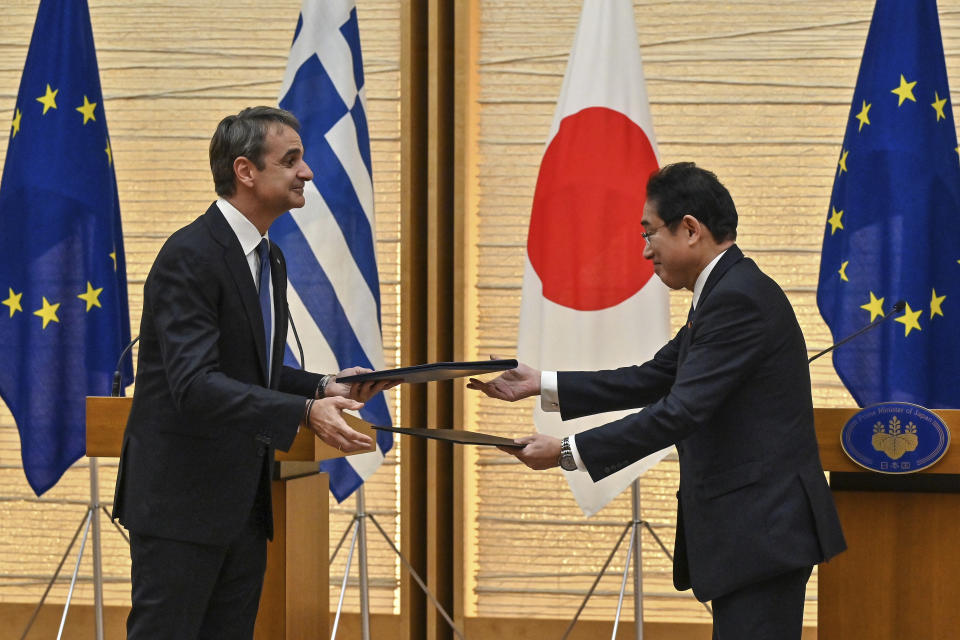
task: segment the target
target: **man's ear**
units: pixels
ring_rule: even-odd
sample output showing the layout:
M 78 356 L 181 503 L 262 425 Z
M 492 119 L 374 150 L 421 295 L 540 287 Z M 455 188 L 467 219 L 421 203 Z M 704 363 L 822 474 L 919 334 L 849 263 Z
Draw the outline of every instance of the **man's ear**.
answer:
M 706 230 L 705 228 L 699 220 L 690 214 L 685 214 L 681 220 L 681 228 L 688 238 L 688 244 L 693 244 L 698 241 Z
M 242 184 L 248 188 L 252 188 L 254 181 L 254 175 L 255 165 L 247 158 L 243 156 L 239 156 L 234 160 L 233 169 L 237 183 Z

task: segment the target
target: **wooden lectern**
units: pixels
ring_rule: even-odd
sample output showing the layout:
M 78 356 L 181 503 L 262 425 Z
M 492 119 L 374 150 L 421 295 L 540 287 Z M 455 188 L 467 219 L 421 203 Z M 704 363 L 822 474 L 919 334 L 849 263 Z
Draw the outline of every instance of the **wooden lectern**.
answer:
M 317 461 L 347 455 L 321 441 L 308 430 L 301 430 L 288 452 L 276 451 L 276 476 L 272 486 L 275 531 L 274 540 L 268 545 L 266 574 L 255 631 L 255 640 L 312 640 L 329 636 L 329 580 L 328 477 L 317 473 Z M 88 397 L 86 409 L 87 457 L 119 457 L 132 398 Z M 349 420 L 351 426 L 375 439 L 373 428 L 359 420 Z
M 960 410 L 935 410 L 950 430 L 953 444 L 937 464 L 916 474 L 890 475 L 867 471 L 850 460 L 841 447 L 841 429 L 859 409 L 817 409 L 814 414 L 823 468 L 831 473 L 830 482 L 849 549 L 819 568 L 818 607 L 818 637 L 824 640 L 901 640 L 909 638 L 955 638 L 960 624 L 960 608 L 955 601 L 960 589 L 960 548 L 955 537 L 960 529 L 960 452 L 955 441 L 960 435 Z

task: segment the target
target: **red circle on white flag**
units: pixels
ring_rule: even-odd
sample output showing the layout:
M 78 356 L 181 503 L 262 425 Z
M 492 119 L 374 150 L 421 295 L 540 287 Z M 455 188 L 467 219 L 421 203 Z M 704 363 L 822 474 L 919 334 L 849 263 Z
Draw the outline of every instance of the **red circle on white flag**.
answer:
M 644 245 L 641 222 L 647 178 L 658 168 L 655 153 L 645 131 L 622 113 L 603 107 L 590 107 L 563 119 L 542 160 L 533 202 L 527 245 L 528 257 L 542 283 L 544 296 L 559 305 L 583 311 L 600 310 L 619 304 L 639 291 L 653 275 L 653 264 L 642 256 Z

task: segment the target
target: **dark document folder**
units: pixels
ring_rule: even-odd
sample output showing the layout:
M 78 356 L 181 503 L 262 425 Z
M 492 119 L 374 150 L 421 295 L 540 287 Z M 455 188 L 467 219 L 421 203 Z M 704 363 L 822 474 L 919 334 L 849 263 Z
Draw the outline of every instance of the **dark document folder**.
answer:
M 512 369 L 518 367 L 517 359 L 499 359 L 493 360 L 458 362 L 439 362 L 354 375 L 338 378 L 336 382 L 360 382 L 382 380 L 398 380 L 404 383 L 419 383 L 444 380 Z
M 526 445 L 518 445 L 511 439 L 477 432 L 449 429 L 406 428 L 391 426 L 379 426 L 367 422 L 349 412 L 343 412 L 343 417 L 347 424 L 354 429 L 369 428 L 388 431 L 401 434 L 424 438 L 428 438 L 460 444 L 467 444 L 521 448 Z
M 371 425 L 374 429 L 391 431 L 392 432 L 416 437 L 427 438 L 459 444 L 468 444 L 522 448 L 526 445 L 521 445 L 508 438 L 483 433 L 452 429 L 406 428 L 399 427 Z

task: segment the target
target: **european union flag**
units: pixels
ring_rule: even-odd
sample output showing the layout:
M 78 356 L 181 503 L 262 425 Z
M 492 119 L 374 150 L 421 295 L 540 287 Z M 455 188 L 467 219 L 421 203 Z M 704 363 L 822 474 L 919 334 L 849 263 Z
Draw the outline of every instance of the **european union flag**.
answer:
M 817 301 L 821 313 L 837 341 L 869 322 L 882 319 L 899 299 L 907 302 L 903 314 L 833 352 L 834 367 L 860 406 L 886 401 L 908 401 L 932 408 L 960 407 L 960 159 L 935 0 L 878 0 L 868 35 L 838 166 L 824 236 Z
M 38 496 L 53 486 L 68 467 L 85 453 L 85 395 L 109 395 L 113 370 L 122 347 L 129 341 L 129 320 L 119 204 L 87 0 L 41 0 L 14 111 L 0 191 L 0 341 L 3 365 L 0 369 L 0 394 L 13 414 L 20 434 L 23 465 L 29 484 Z M 132 381 L 132 365 L 124 367 L 125 381 Z

